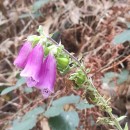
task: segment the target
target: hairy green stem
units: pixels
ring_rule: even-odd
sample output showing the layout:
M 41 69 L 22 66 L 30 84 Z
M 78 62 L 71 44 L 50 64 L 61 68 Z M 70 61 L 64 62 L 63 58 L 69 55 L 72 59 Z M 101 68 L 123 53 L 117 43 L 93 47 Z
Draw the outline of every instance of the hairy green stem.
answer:
M 80 62 L 72 55 L 65 49 L 63 47 L 63 51 L 67 54 L 78 63 L 79 66 L 80 64 Z M 47 37 L 48 39 L 49 40 L 55 44 L 55 45 L 59 46 L 59 44 L 54 40 L 50 37 Z
M 96 89 L 92 82 L 91 78 L 88 77 L 90 85 L 92 86 L 90 87 L 93 87 L 96 91 L 97 96 L 99 97 L 97 100 L 97 102 L 99 98 L 99 100 L 99 101 L 102 105 L 101 108 L 102 106 L 105 107 L 104 111 L 106 111 L 109 115 L 111 119 L 114 123 L 117 129 L 119 130 L 123 130 L 118 121 L 114 116 L 112 113 L 112 111 L 110 111 L 110 107 L 111 108 L 108 104 L 106 100 L 102 97 Z M 65 49 L 63 49 L 64 52 L 70 56 L 70 58 L 74 60 L 79 66 L 86 75 L 86 72 L 83 67 L 82 67 L 80 62 L 72 55 Z M 47 39 L 51 41 L 51 42 L 57 46 L 59 46 L 59 44 L 54 40 L 50 37 L 47 36 Z
M 113 112 L 109 112 L 108 110 L 108 113 L 112 120 L 114 121 L 115 125 L 118 129 L 119 130 L 123 130 L 119 123 L 116 119 L 112 113 Z

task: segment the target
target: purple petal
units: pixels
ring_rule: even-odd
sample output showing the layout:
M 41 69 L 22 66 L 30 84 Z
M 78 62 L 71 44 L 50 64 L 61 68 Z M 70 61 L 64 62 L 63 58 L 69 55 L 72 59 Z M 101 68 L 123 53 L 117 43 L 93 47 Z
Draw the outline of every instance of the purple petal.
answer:
M 23 77 L 26 77 L 28 80 L 28 77 L 30 81 L 27 83 L 30 84 L 31 82 L 35 83 L 33 82 L 37 82 L 39 81 L 39 77 L 38 77 L 41 67 L 43 61 L 43 57 L 44 53 L 43 52 L 43 48 L 41 44 L 37 44 L 33 49 L 31 53 L 30 53 L 25 67 L 22 71 L 20 75 Z
M 14 62 L 14 65 L 18 67 L 19 68 L 24 68 L 27 62 L 27 60 L 28 56 L 32 49 L 32 46 L 30 42 L 25 42 L 21 49 L 20 50 L 20 51 L 17 57 Z
M 42 90 L 43 93 L 43 90 L 48 90 L 49 94 L 50 92 L 53 93 L 54 91 L 54 85 L 56 78 L 56 61 L 53 55 L 49 54 L 42 65 L 41 71 L 40 74 L 39 78 L 40 76 L 40 81 L 37 83 L 36 88 L 38 88 Z M 47 95 L 46 93 L 45 95 Z M 44 96 L 44 93 L 43 94 Z

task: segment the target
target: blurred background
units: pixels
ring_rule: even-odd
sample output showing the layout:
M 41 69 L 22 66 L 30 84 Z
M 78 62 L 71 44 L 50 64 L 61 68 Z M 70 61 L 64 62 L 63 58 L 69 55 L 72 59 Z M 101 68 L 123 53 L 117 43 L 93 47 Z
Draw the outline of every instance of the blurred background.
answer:
M 57 81 L 55 87 L 55 92 L 49 99 L 43 100 L 38 91 L 26 87 L 24 79 L 19 77 L 19 70 L 12 64 L 17 55 L 20 47 L 29 35 L 38 35 L 37 30 L 38 26 L 42 25 L 45 33 L 47 34 L 56 33 L 56 39 L 60 39 L 62 43 L 68 51 L 74 53 L 77 58 L 82 56 L 85 67 L 90 69 L 89 77 L 91 75 L 95 86 L 103 96 L 104 94 L 107 99 L 111 97 L 111 106 L 113 109 L 113 114 L 117 117 L 126 115 L 128 117 L 120 122 L 123 127 L 127 121 L 130 126 L 130 88 L 129 90 L 130 82 L 130 76 L 129 72 L 130 68 L 130 6 L 130 0 L 0 0 L 0 94 L 0 130 L 62 130 L 73 130 L 65 124 L 64 128 L 59 126 L 61 120 L 59 116 L 62 113 L 55 114 L 60 111 L 59 107 L 52 110 L 49 109 L 53 101 L 54 100 L 64 98 L 71 101 L 65 103 L 63 108 L 66 113 L 72 110 L 77 113 L 69 113 L 73 120 L 67 120 L 73 124 L 74 129 L 81 130 L 106 130 L 113 129 L 108 125 L 104 126 L 96 123 L 97 118 L 100 116 L 107 116 L 106 113 L 101 112 L 98 108 L 89 104 L 81 106 L 80 108 L 75 105 L 78 101 L 77 97 L 82 97 L 83 93 L 83 90 L 75 90 L 73 83 L 68 80 L 68 75 L 62 76 L 57 74 Z M 46 110 L 50 110 L 49 112 L 46 112 L 45 116 L 40 114 Z M 74 102 L 70 100 L 74 98 Z M 61 117 L 66 116 L 65 113 Z M 44 106 L 42 108 L 38 106 Z

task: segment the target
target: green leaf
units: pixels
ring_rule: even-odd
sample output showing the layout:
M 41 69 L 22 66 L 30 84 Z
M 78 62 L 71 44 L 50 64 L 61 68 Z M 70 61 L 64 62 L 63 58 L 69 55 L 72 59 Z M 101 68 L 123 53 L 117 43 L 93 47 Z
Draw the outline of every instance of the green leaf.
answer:
M 127 124 L 126 122 L 124 130 L 129 130 L 128 126 L 128 122 Z
M 64 112 L 63 107 L 55 107 L 53 106 L 51 107 L 43 114 L 47 117 L 52 117 L 57 116 L 63 112 L 63 110 Z
M 118 44 L 123 43 L 126 41 L 130 41 L 130 30 L 126 30 L 120 34 L 116 36 L 115 35 L 114 41 L 113 39 L 114 44 Z
M 129 71 L 127 70 L 122 70 L 122 71 L 119 75 L 119 77 L 117 81 L 117 84 L 120 84 L 124 82 L 128 79 Z
M 24 13 L 26 14 L 22 14 L 18 17 L 21 19 L 27 18 L 32 16 L 28 13 Z
M 4 95 L 20 87 L 21 87 L 21 84 L 22 86 L 25 82 L 25 78 L 20 78 L 17 82 L 15 86 L 9 87 L 4 89 L 1 93 L 1 95 Z
M 39 12 L 34 12 L 36 13 L 33 13 L 29 14 L 31 13 L 22 14 L 18 17 L 21 19 L 25 19 L 28 18 L 32 16 L 35 18 L 37 18 L 43 15 Z
M 60 115 L 55 117 L 50 118 L 49 120 L 49 124 L 52 129 L 53 130 L 75 130 L 76 126 L 77 128 L 79 124 L 79 117 L 76 111 L 72 111 L 70 112 L 64 112 Z
M 11 130 L 30 130 L 36 125 L 37 121 L 37 116 L 42 113 L 44 112 L 44 108 L 40 107 L 36 107 L 36 108 L 30 111 L 25 115 L 23 116 L 21 120 L 19 119 L 17 119 L 13 121 L 13 125 Z
M 59 31 L 57 31 L 53 33 L 51 37 L 51 38 L 57 42 L 58 44 L 61 38 L 61 35 Z
M 108 72 L 106 73 L 105 74 L 103 78 L 102 77 L 102 82 L 105 83 L 109 84 L 109 86 L 114 87 L 115 86 L 115 82 L 113 82 L 113 78 L 115 78 L 119 77 L 119 74 L 114 72 Z
M 29 87 L 25 87 L 24 90 L 25 93 L 28 94 L 33 92 L 33 88 Z
M 38 11 L 41 7 L 49 1 L 50 0 L 38 0 L 34 2 L 32 9 L 34 12 Z
M 81 101 L 77 104 L 76 103 L 76 108 L 80 110 L 87 109 L 94 107 L 94 105 L 89 104 L 83 100 Z
M 94 117 L 91 115 L 88 117 L 89 122 L 90 120 L 90 125 L 93 126 L 96 124 Z
M 113 78 L 118 77 L 118 73 L 112 72 L 108 72 L 106 74 L 105 72 L 104 78 L 103 76 L 102 80 L 104 83 L 109 83 Z
M 39 12 L 34 12 L 36 13 L 32 13 L 33 17 L 37 19 L 38 18 L 43 15 Z
M 13 122 L 13 126 L 11 130 L 30 130 L 35 126 L 37 121 L 36 118 L 37 117 L 33 117 L 27 120 L 22 121 L 16 120 Z
M 52 105 L 55 106 L 64 106 L 66 104 L 75 104 L 79 102 L 80 98 L 81 97 L 77 96 L 72 95 L 70 96 L 66 96 L 61 98 L 54 101 L 53 101 Z
M 126 22 L 126 24 L 128 28 L 129 30 L 130 28 L 130 22 Z
M 22 120 L 26 120 L 30 118 L 37 117 L 37 115 L 38 115 L 44 112 L 44 108 L 42 107 L 37 107 L 35 108 L 27 113 L 25 113 L 27 114 L 23 116 Z
M 127 69 L 126 71 L 125 69 L 120 72 L 122 73 L 109 72 L 105 73 L 104 77 L 102 78 L 102 82 L 105 83 L 110 84 L 108 85 L 114 87 L 115 85 L 115 81 L 114 83 L 113 78 L 116 78 L 117 80 L 117 84 L 120 84 L 126 81 L 128 77 L 129 73 Z
M 124 119 L 125 117 L 126 119 L 126 116 L 122 116 L 116 119 L 119 121 L 120 121 Z

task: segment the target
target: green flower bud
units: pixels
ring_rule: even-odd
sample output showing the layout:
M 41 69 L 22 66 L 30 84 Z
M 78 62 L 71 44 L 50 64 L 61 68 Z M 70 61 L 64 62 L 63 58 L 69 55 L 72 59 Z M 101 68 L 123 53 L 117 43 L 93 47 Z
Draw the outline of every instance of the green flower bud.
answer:
M 36 43 L 38 43 L 41 37 L 36 35 L 30 35 L 32 36 L 28 36 L 27 40 L 31 42 L 33 42 L 31 43 L 35 46 Z
M 51 50 L 51 53 L 56 54 L 57 52 L 57 47 L 55 45 L 51 45 L 51 46 L 46 47 L 48 46 L 44 46 L 44 52 L 46 56 L 48 55 Z
M 66 58 L 63 57 L 61 58 L 57 58 L 57 63 L 58 67 L 60 70 L 64 70 L 68 67 L 69 63 L 69 58 L 64 57 Z
M 57 48 L 56 45 L 52 45 L 48 47 L 49 51 L 50 51 L 54 54 L 58 53 L 57 52 Z
M 80 70 L 79 70 L 75 73 L 71 74 L 70 78 L 68 79 L 73 80 L 74 80 L 77 86 L 78 85 L 79 86 L 83 84 L 86 80 L 86 75 Z
M 75 79 L 76 84 L 80 85 L 84 83 L 86 78 L 86 76 L 85 75 L 79 74 L 78 76 L 77 74 L 76 81 Z
M 44 47 L 44 53 L 46 57 L 48 55 L 50 50 L 49 49 L 48 47 Z

